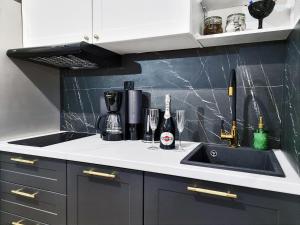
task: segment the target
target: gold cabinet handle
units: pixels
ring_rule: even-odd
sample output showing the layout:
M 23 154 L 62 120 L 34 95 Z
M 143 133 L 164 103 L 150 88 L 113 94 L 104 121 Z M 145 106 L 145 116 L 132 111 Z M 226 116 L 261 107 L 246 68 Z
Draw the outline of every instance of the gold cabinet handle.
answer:
M 11 190 L 11 193 L 16 195 L 32 199 L 36 199 L 35 198 L 38 193 L 38 192 L 33 193 L 31 194 L 32 193 L 27 193 L 22 190 L 24 189 L 18 189 L 16 190 Z
M 30 160 L 19 158 L 12 158 L 9 160 L 16 162 L 25 164 L 29 165 L 33 165 L 39 160 Z
M 84 169 L 83 174 L 88 175 L 90 175 L 100 177 L 114 179 L 116 178 L 116 176 L 113 172 L 112 174 L 106 173 L 98 172 L 91 170 L 85 170 Z
M 206 189 L 193 187 L 187 187 L 187 190 L 193 192 L 202 193 L 212 195 L 223 197 L 229 198 L 236 199 L 238 196 L 235 194 L 224 192 L 217 191 L 213 190 Z
M 13 222 L 12 221 L 11 225 L 26 225 L 23 223 L 21 223 L 25 220 L 19 220 L 21 221 Z

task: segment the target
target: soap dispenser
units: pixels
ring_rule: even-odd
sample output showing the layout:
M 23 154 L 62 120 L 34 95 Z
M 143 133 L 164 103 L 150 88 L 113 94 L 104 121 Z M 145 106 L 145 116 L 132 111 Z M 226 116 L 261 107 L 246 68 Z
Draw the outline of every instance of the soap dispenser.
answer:
M 259 118 L 258 129 L 254 132 L 253 139 L 253 148 L 257 150 L 267 150 L 268 146 L 268 135 L 266 131 L 264 129 L 263 117 L 261 115 Z

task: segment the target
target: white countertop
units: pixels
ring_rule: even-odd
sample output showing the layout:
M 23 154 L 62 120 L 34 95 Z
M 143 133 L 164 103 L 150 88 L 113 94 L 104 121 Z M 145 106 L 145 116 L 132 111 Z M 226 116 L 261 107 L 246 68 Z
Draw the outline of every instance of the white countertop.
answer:
M 291 194 L 300 195 L 300 178 L 287 159 L 286 155 L 280 150 L 274 150 L 276 156 L 286 176 L 285 178 L 226 170 L 180 164 L 180 161 L 200 143 L 190 142 L 183 142 L 184 151 L 164 150 L 147 150 L 149 144 L 138 141 L 107 142 L 100 139 L 99 135 L 92 136 L 50 146 L 44 147 L 33 147 L 9 144 L 5 141 L 0 142 L 0 151 L 18 153 L 38 156 L 59 159 L 88 163 L 111 166 L 130 169 L 183 177 L 209 181 L 241 186 L 279 192 Z

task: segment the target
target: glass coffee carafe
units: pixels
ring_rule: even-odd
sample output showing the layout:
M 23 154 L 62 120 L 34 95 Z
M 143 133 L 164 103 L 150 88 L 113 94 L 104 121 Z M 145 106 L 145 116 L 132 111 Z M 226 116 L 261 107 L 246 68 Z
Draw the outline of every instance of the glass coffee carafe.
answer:
M 107 133 L 114 134 L 122 134 L 122 128 L 120 115 L 117 113 L 115 113 L 109 112 L 106 118 L 106 123 L 105 121 L 106 126 L 105 130 Z

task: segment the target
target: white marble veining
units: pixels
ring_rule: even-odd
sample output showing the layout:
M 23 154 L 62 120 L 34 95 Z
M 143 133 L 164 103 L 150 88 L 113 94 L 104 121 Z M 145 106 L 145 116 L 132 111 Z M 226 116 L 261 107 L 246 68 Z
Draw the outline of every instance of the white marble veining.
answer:
M 258 44 L 238 46 L 230 46 L 214 48 L 166 52 L 159 52 L 125 56 L 126 61 L 134 61 L 140 65 L 140 70 L 125 67 L 120 71 L 111 71 L 109 77 L 105 72 L 97 71 L 63 71 L 63 98 L 64 106 L 61 113 L 62 129 L 71 131 L 95 133 L 94 125 L 97 115 L 101 112 L 99 103 L 99 99 L 105 90 L 118 89 L 123 89 L 123 82 L 128 80 L 135 81 L 135 89 L 140 89 L 147 93 L 150 101 L 148 106 L 164 109 L 164 94 L 172 94 L 172 110 L 181 109 L 186 109 L 186 128 L 182 139 L 189 141 L 199 141 L 213 143 L 223 143 L 220 139 L 220 128 L 221 120 L 224 120 L 226 130 L 231 126 L 231 98 L 227 96 L 227 87 L 231 69 L 237 69 L 237 120 L 240 137 L 240 143 L 245 146 L 251 146 L 252 134 L 256 128 L 259 115 L 263 115 L 266 127 L 269 133 L 270 148 L 280 148 L 280 132 L 282 116 L 282 93 L 283 87 L 282 74 L 284 74 L 286 45 L 283 41 L 278 43 Z
M 100 139 L 98 135 L 92 136 L 71 141 L 46 147 L 32 147 L 8 144 L 7 142 L 0 142 L 0 150 L 2 151 L 32 155 L 51 158 L 81 162 L 117 167 L 176 176 L 203 180 L 247 187 L 291 194 L 300 195 L 300 178 L 287 159 L 284 153 L 280 150 L 274 150 L 278 160 L 286 176 L 285 178 L 262 175 L 204 167 L 200 167 L 180 164 L 181 160 L 199 144 L 195 142 L 183 142 L 185 151 L 148 150 L 147 147 L 150 145 L 139 141 L 106 142 Z
M 300 69 L 299 65 L 300 55 L 300 21 L 294 30 L 288 40 L 287 51 L 287 57 L 285 74 L 284 79 L 284 103 L 283 107 L 282 140 L 282 148 L 294 159 L 295 163 L 295 167 L 300 175 L 300 118 L 299 114 L 300 104 Z

